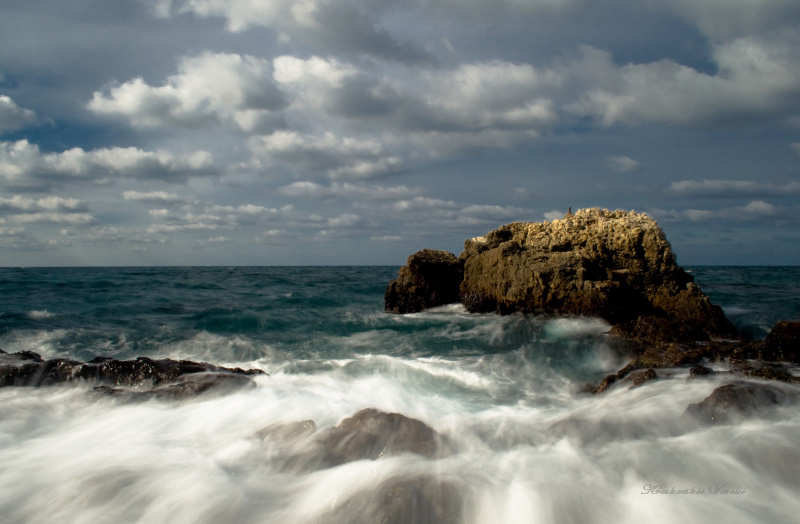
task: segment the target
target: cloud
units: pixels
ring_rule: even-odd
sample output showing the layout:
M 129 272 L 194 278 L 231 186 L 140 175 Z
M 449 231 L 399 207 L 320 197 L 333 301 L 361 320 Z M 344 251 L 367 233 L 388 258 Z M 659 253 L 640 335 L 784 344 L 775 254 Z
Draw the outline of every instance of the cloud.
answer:
M 780 213 L 792 218 L 796 215 L 796 210 L 782 209 L 762 200 L 754 200 L 744 205 L 717 209 L 692 209 L 674 210 L 653 209 L 646 212 L 658 220 L 667 222 L 686 221 L 695 223 L 716 220 L 723 220 L 727 222 L 733 222 L 752 221 L 760 219 L 777 217 Z
M 178 195 L 173 193 L 169 193 L 162 191 L 143 192 L 133 191 L 125 191 L 122 195 L 124 200 L 137 201 L 151 203 L 159 203 L 170 204 L 185 203 L 191 200 L 185 196 Z
M 30 125 L 35 124 L 38 120 L 35 112 L 28 109 L 21 108 L 9 97 L 4 95 L 0 95 L 0 133 L 17 130 Z
M 794 0 L 706 0 L 699 2 L 688 0 L 662 0 L 661 4 L 691 23 L 716 40 L 727 39 L 774 30 L 782 26 L 795 26 L 800 18 L 800 6 Z
M 791 146 L 791 147 L 794 151 L 796 153 L 800 155 L 800 143 L 793 143 L 789 145 Z
M 388 187 L 384 186 L 334 182 L 328 186 L 309 181 L 298 181 L 280 189 L 283 194 L 294 197 L 307 198 L 326 198 L 337 197 L 361 200 L 392 200 L 412 197 L 419 193 L 421 189 L 401 186 Z
M 607 159 L 610 166 L 614 169 L 618 171 L 623 173 L 630 172 L 638 168 L 640 164 L 638 161 L 634 160 L 629 157 L 625 156 L 612 156 Z
M 282 41 L 296 41 L 319 51 L 361 54 L 373 56 L 388 60 L 410 63 L 433 62 L 433 56 L 410 41 L 401 42 L 382 25 L 381 16 L 387 9 L 388 4 L 384 2 L 362 2 L 315 0 L 172 0 L 156 0 L 153 11 L 164 17 L 188 13 L 203 17 L 221 17 L 226 19 L 228 29 L 233 32 L 239 32 L 253 26 L 273 27 L 278 32 Z
M 53 196 L 37 199 L 26 198 L 20 195 L 15 195 L 10 198 L 4 198 L 0 197 L 0 211 L 15 213 L 39 209 L 40 210 L 67 212 L 83 211 L 88 209 L 86 203 L 74 198 L 65 198 Z
M 773 195 L 777 196 L 800 193 L 800 182 L 791 182 L 784 184 L 765 183 L 746 180 L 704 179 L 702 180 L 688 180 L 673 182 L 670 187 L 670 191 L 681 195 L 694 196 L 704 196 L 721 197 Z
M 363 222 L 362 218 L 358 215 L 352 214 L 343 214 L 336 217 L 331 218 L 327 219 L 327 224 L 329 228 L 337 229 L 338 228 L 351 228 L 359 225 Z
M 251 151 L 259 158 L 274 163 L 288 164 L 296 169 L 311 173 L 321 173 L 333 178 L 364 178 L 381 176 L 399 170 L 401 162 L 397 157 L 385 155 L 381 143 L 375 140 L 343 137 L 338 137 L 328 131 L 321 136 L 303 135 L 294 132 L 280 131 L 267 136 L 252 138 L 249 143 Z
M 13 142 L 0 142 L 0 185 L 35 190 L 47 190 L 52 186 L 75 182 L 106 183 L 118 178 L 157 179 L 173 183 L 184 182 L 191 177 L 217 174 L 211 155 L 204 150 L 182 155 L 176 155 L 166 151 L 150 152 L 131 147 L 127 148 L 113 147 L 86 151 L 80 148 L 74 148 L 58 153 L 42 153 L 38 146 L 25 140 Z
M 550 221 L 559 220 L 563 219 L 565 215 L 565 211 L 555 210 L 551 210 L 553 211 L 545 212 L 543 215 L 545 219 Z
M 211 231 L 219 229 L 227 229 L 231 230 L 246 226 L 254 225 L 289 216 L 293 210 L 293 205 L 288 205 L 278 208 L 270 208 L 263 206 L 248 204 L 233 206 L 226 206 L 210 204 L 185 205 L 180 211 L 173 211 L 166 209 L 151 209 L 148 213 L 151 218 L 163 222 L 150 225 L 147 230 L 148 233 L 170 233 L 186 231 Z
M 524 220 L 535 215 L 530 210 L 513 206 L 488 205 L 460 203 L 453 201 L 419 196 L 412 199 L 406 199 L 380 206 L 381 211 L 395 221 L 401 222 L 410 230 L 428 230 L 437 228 L 462 230 L 467 228 L 482 227 L 496 227 L 506 222 Z
M 206 52 L 196 56 L 182 58 L 177 74 L 169 77 L 163 86 L 153 87 L 147 84 L 140 77 L 110 88 L 105 92 L 95 92 L 87 108 L 98 114 L 126 117 L 133 126 L 142 127 L 176 126 L 192 128 L 222 125 L 245 132 L 267 132 L 286 126 L 281 113 L 287 102 L 281 90 L 277 88 L 272 80 L 272 62 L 247 55 Z
M 602 125 L 655 123 L 684 125 L 725 123 L 751 119 L 780 118 L 800 93 L 800 57 L 796 52 L 797 36 L 779 34 L 765 38 L 747 37 L 712 45 L 711 59 L 718 67 L 717 74 L 708 74 L 669 59 L 645 63 L 616 66 L 609 52 L 584 46 L 567 66 L 570 76 L 582 83 L 584 91 L 576 100 L 565 104 L 565 111 L 570 114 L 595 118 Z
M 23 213 L 9 216 L 9 220 L 19 223 L 45 223 L 58 224 L 81 225 L 86 225 L 95 222 L 94 217 L 87 213 Z

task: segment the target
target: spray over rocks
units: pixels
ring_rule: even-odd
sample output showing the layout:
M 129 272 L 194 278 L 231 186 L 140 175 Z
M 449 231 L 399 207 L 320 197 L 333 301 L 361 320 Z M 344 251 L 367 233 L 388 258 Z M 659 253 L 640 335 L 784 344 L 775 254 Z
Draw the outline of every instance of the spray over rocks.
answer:
M 660 379 L 659 369 L 698 366 L 712 362 L 729 362 L 730 375 L 789 383 L 799 382 L 782 363 L 800 363 L 800 322 L 780 322 L 765 341 L 743 341 L 732 324 L 693 281 L 693 277 L 677 264 L 675 255 L 661 227 L 647 215 L 630 211 L 589 208 L 566 214 L 563 219 L 550 222 L 516 222 L 499 227 L 485 235 L 465 240 L 464 251 L 457 257 L 447 252 L 424 250 L 410 256 L 397 279 L 389 284 L 385 297 L 385 311 L 407 314 L 458 300 L 470 312 L 524 313 L 602 318 L 613 326 L 609 333 L 617 338 L 618 346 L 632 358 L 628 364 L 587 391 L 601 394 L 619 382 L 637 386 Z

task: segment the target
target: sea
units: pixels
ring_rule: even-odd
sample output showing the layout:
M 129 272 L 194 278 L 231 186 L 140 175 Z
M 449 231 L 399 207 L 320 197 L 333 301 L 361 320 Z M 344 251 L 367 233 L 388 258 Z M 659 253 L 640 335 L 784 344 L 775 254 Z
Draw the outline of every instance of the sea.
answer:
M 0 388 L 0 523 L 356 523 L 360 522 L 527 523 L 784 523 L 800 521 L 800 406 L 784 405 L 724 425 L 698 426 L 681 417 L 689 404 L 699 402 L 731 378 L 723 374 L 688 381 L 688 368 L 660 372 L 660 379 L 632 389 L 624 383 L 599 396 L 585 390 L 628 362 L 599 318 L 469 314 L 458 303 L 402 316 L 383 312 L 383 293 L 399 268 L 383 267 L 194 267 L 0 268 L 0 347 L 7 352 L 34 351 L 46 358 L 89 360 L 99 355 L 125 360 L 140 357 L 185 359 L 264 371 L 253 388 L 177 401 L 158 399 L 136 402 L 93 393 L 93 382 L 76 382 L 38 388 Z M 405 452 L 335 465 L 290 467 L 285 457 L 303 447 L 303 442 L 271 437 L 266 429 L 311 419 L 321 433 L 366 407 L 417 419 L 448 439 L 449 452 L 432 457 Z M 800 320 L 800 267 L 715 267 L 688 267 L 696 281 L 748 339 L 763 339 L 778 320 Z M 727 369 L 726 363 L 708 363 L 719 372 Z

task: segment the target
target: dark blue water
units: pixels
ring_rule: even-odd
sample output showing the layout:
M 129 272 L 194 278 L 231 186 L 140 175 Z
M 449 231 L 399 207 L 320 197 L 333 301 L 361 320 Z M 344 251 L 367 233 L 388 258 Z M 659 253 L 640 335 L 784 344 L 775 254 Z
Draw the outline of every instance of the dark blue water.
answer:
M 348 352 L 446 354 L 455 351 L 505 351 L 515 349 L 527 337 L 532 336 L 530 325 L 519 321 L 515 333 L 507 331 L 489 341 L 484 337 L 446 337 L 436 328 L 464 331 L 482 321 L 465 316 L 429 317 L 409 322 L 382 312 L 384 287 L 398 273 L 395 267 L 159 267 L 151 268 L 40 268 L 0 269 L 0 348 L 40 350 L 55 355 L 86 359 L 99 355 L 127 358 L 138 356 L 162 356 L 182 343 L 185 351 L 194 339 L 207 335 L 218 337 L 219 355 L 210 346 L 199 352 L 205 359 L 228 362 L 256 360 L 275 350 L 299 358 L 315 356 L 346 356 Z M 800 267 L 695 267 L 689 269 L 702 289 L 722 308 L 744 336 L 760 340 L 779 319 L 800 319 Z M 344 347 L 342 340 L 360 334 L 378 335 L 372 345 Z M 27 340 L 34 347 L 23 347 Z

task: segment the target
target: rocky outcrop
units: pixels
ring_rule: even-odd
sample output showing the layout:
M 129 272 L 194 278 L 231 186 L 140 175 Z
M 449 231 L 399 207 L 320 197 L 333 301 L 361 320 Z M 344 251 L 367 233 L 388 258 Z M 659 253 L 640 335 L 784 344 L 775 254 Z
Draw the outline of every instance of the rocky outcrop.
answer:
M 429 308 L 459 301 L 461 283 L 463 274 L 461 262 L 449 252 L 426 249 L 412 255 L 407 259 L 407 265 L 400 269 L 398 278 L 390 283 L 385 294 L 385 310 L 396 313 L 413 313 Z
M 519 222 L 503 226 L 482 237 L 467 240 L 457 264 L 454 256 L 440 252 L 423 251 L 410 257 L 408 265 L 401 269 L 399 278 L 391 283 L 386 294 L 386 311 L 402 312 L 415 311 L 443 303 L 460 301 L 471 312 L 496 312 L 504 314 L 518 311 L 602 317 L 615 325 L 618 333 L 647 340 L 706 340 L 711 337 L 732 338 L 737 336 L 735 328 L 725 317 L 721 309 L 713 305 L 694 282 L 692 277 L 678 266 L 670 245 L 657 223 L 646 215 L 633 212 L 583 209 L 560 220 L 539 223 Z M 460 279 L 458 298 L 453 296 L 454 283 Z
M 442 449 L 443 437 L 434 430 L 422 422 L 397 413 L 387 413 L 369 408 L 359 411 L 319 437 L 318 442 L 328 453 L 335 464 L 339 464 L 364 459 L 375 460 L 387 454 L 414 453 L 431 458 Z
M 0 387 L 19 386 L 36 387 L 83 380 L 97 385 L 94 391 L 128 399 L 143 399 L 150 398 L 179 399 L 212 391 L 223 391 L 256 386 L 248 376 L 264 374 L 262 370 L 252 369 L 228 368 L 190 361 L 139 357 L 134 360 L 123 361 L 104 357 L 98 357 L 86 363 L 67 359 L 43 359 L 39 354 L 28 351 L 9 354 L 0 349 Z M 137 388 L 132 390 L 125 387 Z
M 794 363 L 800 363 L 800 322 L 791 322 L 781 321 L 774 327 L 765 340 L 763 349 L 759 356 L 764 360 L 793 362 Z
M 698 403 L 689 405 L 684 414 L 684 418 L 691 418 L 703 424 L 722 424 L 731 422 L 734 417 L 741 417 L 764 409 L 773 406 L 796 400 L 798 391 L 787 391 L 770 384 L 747 383 L 739 381 L 716 388 L 708 397 Z
M 273 424 L 256 433 L 258 437 L 270 445 L 273 463 L 285 471 L 306 472 L 329 468 L 360 460 L 377 460 L 388 456 L 409 453 L 432 459 L 443 457 L 452 452 L 452 445 L 448 438 L 421 421 L 398 413 L 388 413 L 372 408 L 366 408 L 343 420 L 336 426 L 318 432 L 312 419 L 285 424 Z

